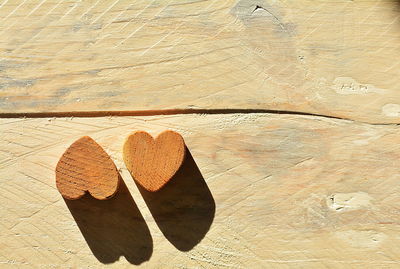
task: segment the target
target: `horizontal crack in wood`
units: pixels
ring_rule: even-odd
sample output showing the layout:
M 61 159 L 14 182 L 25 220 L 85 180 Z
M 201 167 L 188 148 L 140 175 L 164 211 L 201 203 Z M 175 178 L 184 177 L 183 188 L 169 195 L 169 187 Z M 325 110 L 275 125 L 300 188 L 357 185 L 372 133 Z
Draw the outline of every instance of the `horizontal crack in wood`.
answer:
M 61 117 L 96 117 L 119 116 L 146 116 L 169 115 L 198 114 L 247 114 L 251 113 L 262 114 L 272 114 L 291 115 L 308 116 L 333 119 L 339 120 L 343 120 L 373 125 L 400 125 L 399 123 L 372 123 L 354 120 L 349 118 L 328 115 L 313 113 L 296 111 L 261 109 L 163 109 L 161 110 L 146 110 L 124 111 L 81 111 L 59 112 L 37 112 L 15 113 L 0 113 L 0 118 L 38 118 Z

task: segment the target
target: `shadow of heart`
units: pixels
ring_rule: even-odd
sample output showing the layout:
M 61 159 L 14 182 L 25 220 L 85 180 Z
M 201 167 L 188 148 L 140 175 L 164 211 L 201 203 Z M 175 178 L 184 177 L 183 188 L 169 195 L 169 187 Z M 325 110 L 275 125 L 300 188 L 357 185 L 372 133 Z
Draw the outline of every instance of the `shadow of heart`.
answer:
M 189 251 L 201 241 L 208 231 L 213 221 L 215 213 L 215 202 L 211 193 L 203 177 L 188 148 L 186 148 L 186 157 L 182 165 L 175 175 L 163 188 L 156 192 L 150 192 L 146 190 L 138 184 L 137 185 L 142 195 L 158 226 L 166 238 L 178 249 L 182 251 Z
M 96 258 L 103 263 L 112 263 L 118 260 L 120 256 L 123 256 L 132 264 L 138 265 L 150 259 L 153 251 L 153 243 L 149 229 L 130 193 L 121 177 L 120 180 L 120 186 L 115 196 L 108 200 L 100 201 L 87 194 L 79 200 L 65 200 L 66 204 L 75 220 L 88 245 Z

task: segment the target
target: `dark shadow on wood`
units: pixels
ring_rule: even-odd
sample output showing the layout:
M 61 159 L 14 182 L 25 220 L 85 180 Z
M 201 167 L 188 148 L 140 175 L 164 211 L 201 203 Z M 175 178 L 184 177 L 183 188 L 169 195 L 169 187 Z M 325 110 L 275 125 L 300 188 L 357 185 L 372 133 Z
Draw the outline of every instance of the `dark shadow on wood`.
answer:
M 88 194 L 78 200 L 65 200 L 66 203 L 78 226 L 92 252 L 99 261 L 106 264 L 116 262 L 122 255 L 132 264 L 138 265 L 150 259 L 153 251 L 153 243 L 149 229 L 130 193 L 121 177 L 120 179 L 120 186 L 115 196 L 108 200 L 103 201 L 97 200 Z
M 209 189 L 189 150 L 186 147 L 186 157 L 184 163 L 174 177 L 160 190 L 153 193 L 147 191 L 138 184 L 137 184 L 140 191 L 158 226 L 166 238 L 178 249 L 182 251 L 189 251 L 201 241 L 208 231 L 213 221 L 215 213 L 215 202 Z

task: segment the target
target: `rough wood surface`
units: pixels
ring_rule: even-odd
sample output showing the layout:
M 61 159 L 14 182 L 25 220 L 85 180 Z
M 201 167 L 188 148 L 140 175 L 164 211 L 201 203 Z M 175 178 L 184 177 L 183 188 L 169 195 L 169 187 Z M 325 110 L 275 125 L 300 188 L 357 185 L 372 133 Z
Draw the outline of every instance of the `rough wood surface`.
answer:
M 99 267 L 104 263 L 110 267 L 123 268 L 133 264 L 140 264 L 146 268 L 383 268 L 399 268 L 400 259 L 400 184 L 400 125 L 375 125 L 307 116 L 262 114 L 236 114 L 232 115 L 198 115 L 135 117 L 85 118 L 0 119 L 0 162 L 0 265 L 15 265 L 22 268 L 37 267 Z M 64 201 L 55 187 L 54 169 L 61 155 L 71 143 L 84 135 L 89 135 L 102 146 L 115 162 L 125 183 L 112 200 L 98 201 L 88 196 L 76 201 Z M 189 156 L 174 179 L 158 192 L 140 192 L 123 163 L 121 152 L 126 135 L 136 130 L 146 130 L 153 136 L 167 129 L 175 130 L 184 136 Z
M 123 147 L 123 157 L 126 167 L 130 172 L 134 180 L 147 190 L 153 192 L 157 191 L 165 185 L 175 174 L 181 166 L 184 160 L 185 154 L 185 144 L 181 135 L 173 131 L 167 130 L 158 135 L 155 139 L 145 131 L 138 131 L 128 136 Z
M 230 108 L 289 110 L 328 115 L 374 123 L 400 123 L 400 67 L 399 1 L 392 0 L 338 1 L 292 0 L 273 1 L 261 0 L 238 0 L 210 1 L 200 0 L 136 1 L 83 1 L 75 0 L 65 1 L 51 0 L 43 1 L 7 0 L 0 3 L 0 113 L 21 112 L 138 110 L 183 108 L 223 109 Z
M 72 200 L 79 199 L 88 192 L 97 199 L 102 200 L 111 198 L 117 191 L 119 183 L 119 174 L 113 162 L 105 151 L 90 137 L 84 136 L 73 143 L 63 154 L 57 164 L 56 169 L 56 186 L 64 198 Z
M 146 268 L 386 268 L 400 268 L 400 75 L 400 3 L 394 0 L 279 0 L 168 0 L 164 1 L 42 0 L 5 0 L 0 3 L 0 161 L 0 267 L 34 268 L 129 267 L 133 264 Z M 88 195 L 76 200 L 63 199 L 57 189 L 54 170 L 60 157 L 71 144 L 82 136 L 91 136 L 112 159 L 121 176 L 119 190 L 111 200 L 100 201 Z M 187 152 L 181 168 L 167 184 L 157 192 L 148 192 L 135 184 L 123 161 L 122 151 L 125 137 L 134 131 L 145 130 L 154 136 L 167 129 L 179 132 L 185 140 Z M 124 117 L 79 118 L 59 116 L 82 116 L 81 111 L 90 112 L 84 115 L 136 115 Z M 28 119 L 7 117 L 18 117 L 27 112 Z

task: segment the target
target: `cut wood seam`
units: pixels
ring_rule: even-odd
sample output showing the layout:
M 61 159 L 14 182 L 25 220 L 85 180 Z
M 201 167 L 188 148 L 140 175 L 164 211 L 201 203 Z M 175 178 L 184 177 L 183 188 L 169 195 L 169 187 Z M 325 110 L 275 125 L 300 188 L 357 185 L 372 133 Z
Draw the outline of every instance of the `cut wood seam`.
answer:
M 165 109 L 161 110 L 144 110 L 122 111 L 82 111 L 60 112 L 39 112 L 17 113 L 0 113 L 0 118 L 38 118 L 61 117 L 96 117 L 119 116 L 146 116 L 169 115 L 198 114 L 244 114 L 248 113 L 267 114 L 274 114 L 291 115 L 308 116 L 342 120 L 372 125 L 400 125 L 400 123 L 372 123 L 355 120 L 349 118 L 305 112 L 282 110 L 258 109 Z

